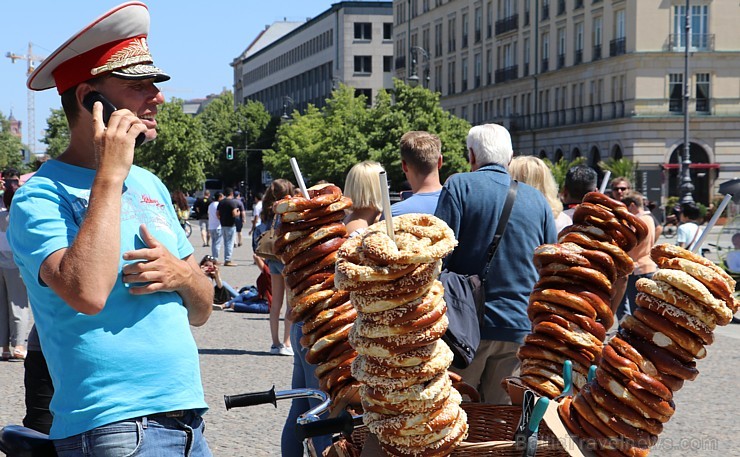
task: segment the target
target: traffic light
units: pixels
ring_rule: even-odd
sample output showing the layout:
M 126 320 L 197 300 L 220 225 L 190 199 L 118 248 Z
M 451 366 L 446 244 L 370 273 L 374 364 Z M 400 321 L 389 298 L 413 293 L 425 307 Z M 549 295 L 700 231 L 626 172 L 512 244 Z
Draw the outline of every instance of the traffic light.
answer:
M 226 159 L 229 160 L 233 160 L 234 154 L 234 150 L 232 146 L 227 146 L 226 149 Z

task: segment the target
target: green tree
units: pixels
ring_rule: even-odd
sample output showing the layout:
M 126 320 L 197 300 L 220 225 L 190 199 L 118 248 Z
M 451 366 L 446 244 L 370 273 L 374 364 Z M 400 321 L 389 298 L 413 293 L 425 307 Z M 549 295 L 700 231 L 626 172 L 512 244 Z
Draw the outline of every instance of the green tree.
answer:
M 157 139 L 140 147 L 136 152 L 134 161 L 138 165 L 151 171 L 159 177 L 170 190 L 180 189 L 185 190 L 194 190 L 205 180 L 204 167 L 212 157 L 206 141 L 203 136 L 199 120 L 184 113 L 182 107 L 182 100 L 173 99 L 161 105 L 157 116 L 158 132 Z
M 276 149 L 263 152 L 263 164 L 270 172 L 273 178 L 284 178 L 296 182 L 289 162 L 291 157 L 296 157 L 302 172 L 307 178 L 312 171 L 308 158 L 317 156 L 320 152 L 323 144 L 323 133 L 325 129 L 325 121 L 323 113 L 313 105 L 309 105 L 303 115 L 297 112 L 293 113 L 291 122 L 279 125 L 276 136 Z M 343 185 L 343 180 L 338 182 Z
M 4 169 L 8 167 L 16 168 L 20 170 L 23 169 L 21 149 L 24 149 L 24 146 L 19 138 L 11 134 L 10 129 L 10 122 L 0 111 L 0 168 Z
M 586 158 L 582 157 L 579 157 L 571 161 L 567 161 L 565 158 L 561 158 L 556 164 L 545 157 L 543 160 L 549 168 L 560 190 L 563 187 L 568 170 L 574 166 L 581 165 L 586 163 Z
M 640 162 L 634 162 L 630 159 L 624 158 L 618 159 L 610 158 L 605 161 L 599 161 L 598 166 L 604 171 L 611 171 L 611 179 L 614 179 L 618 177 L 624 177 L 634 184 L 635 180 L 635 172 Z
M 65 151 L 70 141 L 70 132 L 66 117 L 62 108 L 50 109 L 51 113 L 47 119 L 47 128 L 41 141 L 47 145 L 47 149 L 46 154 L 53 158 L 58 157 L 61 153 Z
M 417 130 L 427 131 L 438 135 L 442 143 L 443 165 L 441 172 L 442 181 L 452 174 L 470 170 L 466 157 L 466 137 L 471 125 L 465 120 L 451 115 L 441 107 L 438 94 L 422 87 L 413 88 L 397 78 L 394 82 L 393 96 L 382 90 L 377 99 L 371 115 L 373 122 L 370 133 L 371 157 L 383 164 L 387 171 L 394 188 L 406 179 L 401 169 L 398 147 L 402 135 L 408 131 Z

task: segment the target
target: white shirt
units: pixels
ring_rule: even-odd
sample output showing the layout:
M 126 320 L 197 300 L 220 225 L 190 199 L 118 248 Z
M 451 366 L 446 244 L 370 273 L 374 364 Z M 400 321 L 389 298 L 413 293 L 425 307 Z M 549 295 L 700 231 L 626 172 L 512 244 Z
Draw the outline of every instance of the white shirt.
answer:
M 696 223 L 690 222 L 680 224 L 677 230 L 677 234 L 676 243 L 684 243 L 684 248 L 689 249 L 694 242 L 700 238 L 703 231 Z
M 261 220 L 260 216 L 262 209 L 263 205 L 261 200 L 259 201 L 253 205 L 253 218 L 256 218 L 256 222 L 254 224 L 255 229 L 257 226 L 261 224 Z
M 218 230 L 221 226 L 220 221 L 217 214 L 218 201 L 214 201 L 209 204 L 208 209 L 208 230 Z

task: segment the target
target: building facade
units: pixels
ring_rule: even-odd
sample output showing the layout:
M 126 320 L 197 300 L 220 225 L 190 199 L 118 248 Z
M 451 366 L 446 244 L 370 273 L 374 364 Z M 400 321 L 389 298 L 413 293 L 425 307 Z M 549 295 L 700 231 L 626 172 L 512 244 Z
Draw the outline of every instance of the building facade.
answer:
M 443 107 L 475 124 L 491 122 L 501 123 L 510 129 L 518 152 L 552 159 L 585 157 L 591 166 L 608 158 L 628 158 L 638 163 L 636 188 L 656 202 L 678 193 L 680 163 L 683 155 L 684 122 L 685 0 L 394 0 L 394 28 L 396 75 L 401 78 L 426 73 L 428 88 L 440 92 Z M 690 4 L 689 127 L 691 169 L 695 200 L 708 205 L 721 182 L 736 176 L 740 169 L 740 31 L 730 18 L 740 17 L 740 4 L 718 0 L 691 0 Z
M 333 90 L 340 82 L 355 88 L 356 92 L 367 96 L 370 103 L 379 89 L 392 89 L 393 65 L 392 2 L 369 2 L 347 1 L 337 3 L 318 16 L 292 28 L 279 36 L 263 37 L 273 27 L 280 27 L 279 22 L 267 29 L 238 57 L 231 64 L 234 69 L 234 85 L 235 103 L 243 103 L 247 100 L 261 101 L 273 116 L 285 115 L 294 109 L 304 110 L 309 103 L 321 108 Z

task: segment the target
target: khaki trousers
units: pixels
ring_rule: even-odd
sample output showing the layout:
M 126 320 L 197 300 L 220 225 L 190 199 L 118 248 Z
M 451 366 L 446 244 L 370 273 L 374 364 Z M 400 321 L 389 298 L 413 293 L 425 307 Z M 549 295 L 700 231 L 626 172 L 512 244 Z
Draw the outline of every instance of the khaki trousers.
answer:
M 481 396 L 481 402 L 500 405 L 512 404 L 508 394 L 501 386 L 501 381 L 507 377 L 517 375 L 519 371 L 519 361 L 515 355 L 521 343 L 490 340 L 481 340 L 472 363 L 465 369 L 450 368 L 451 370 L 461 375 L 464 381 L 477 389 Z

